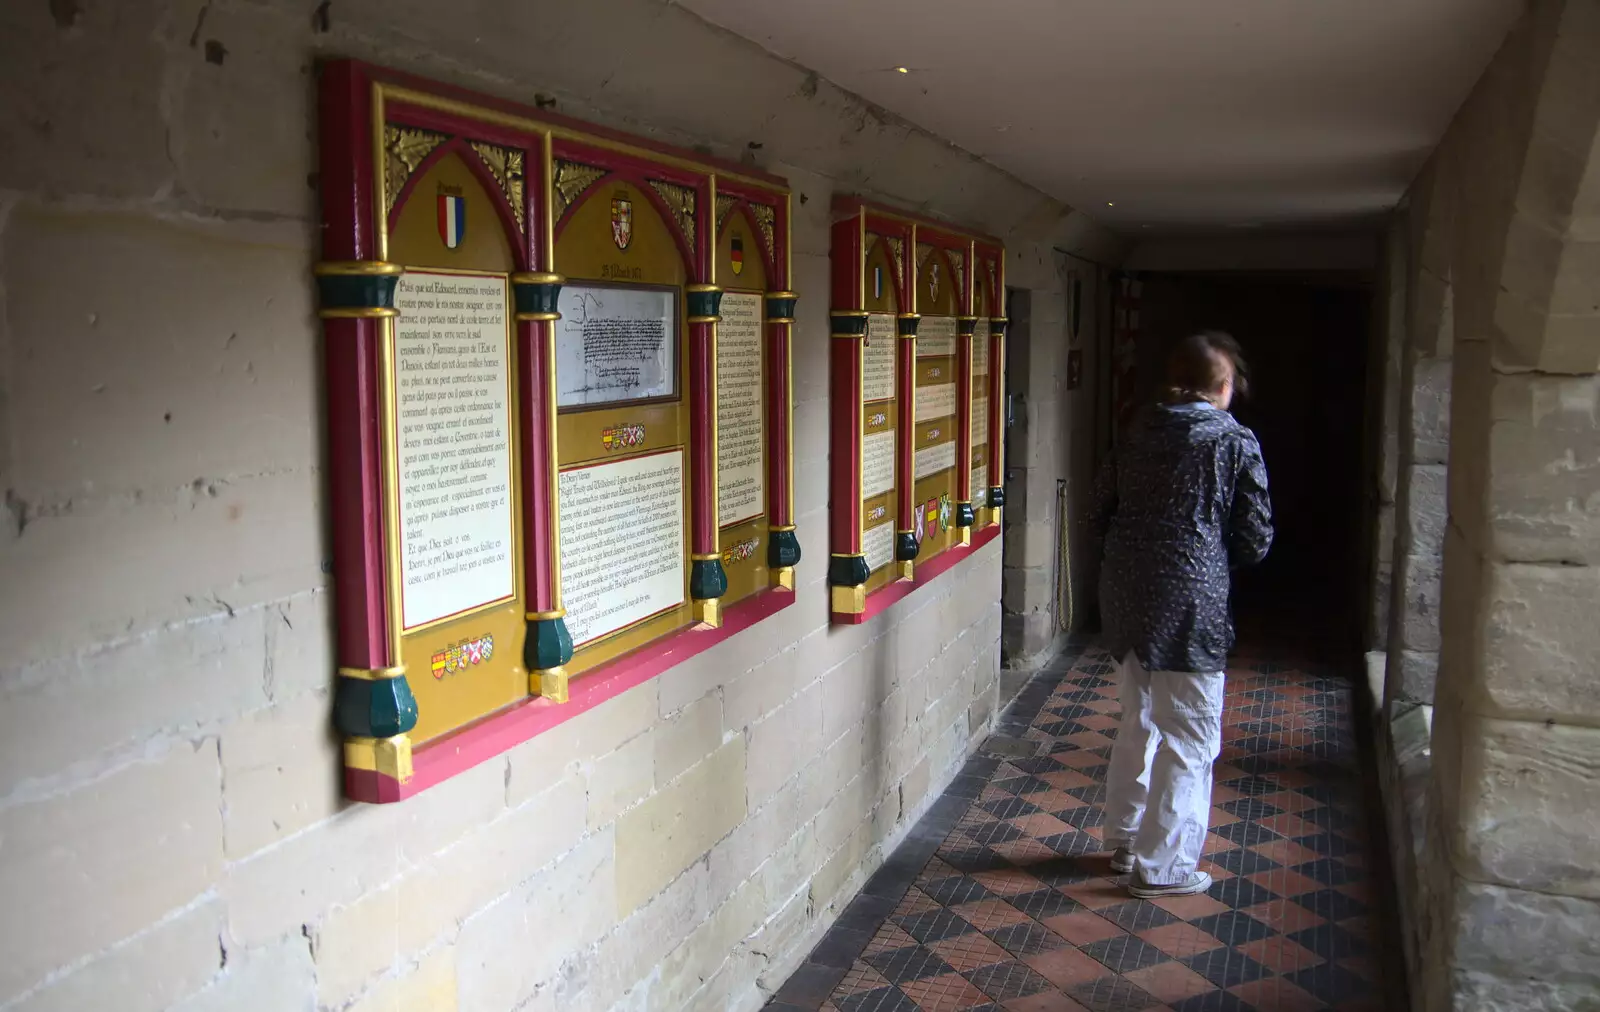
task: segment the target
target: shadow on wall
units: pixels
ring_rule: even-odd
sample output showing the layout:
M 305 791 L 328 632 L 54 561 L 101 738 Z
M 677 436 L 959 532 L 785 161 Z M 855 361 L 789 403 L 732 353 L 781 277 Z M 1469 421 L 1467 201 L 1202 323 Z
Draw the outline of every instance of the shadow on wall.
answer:
M 1277 533 L 1272 553 L 1260 567 L 1236 574 L 1234 604 L 1241 645 L 1336 654 L 1335 660 L 1358 659 L 1362 644 L 1364 577 L 1361 517 L 1362 438 L 1370 289 L 1361 277 L 1327 279 L 1183 277 L 1146 276 L 1140 308 L 1139 393 L 1146 402 L 1157 396 L 1164 354 L 1170 343 L 1199 329 L 1223 329 L 1239 339 L 1251 370 L 1252 396 L 1235 404 L 1234 414 L 1257 433 L 1268 469 Z

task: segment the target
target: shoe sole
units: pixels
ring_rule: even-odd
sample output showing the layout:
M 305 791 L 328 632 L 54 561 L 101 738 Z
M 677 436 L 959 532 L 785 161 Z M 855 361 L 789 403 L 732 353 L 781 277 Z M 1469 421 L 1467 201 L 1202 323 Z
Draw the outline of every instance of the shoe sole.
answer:
M 1167 886 L 1158 886 L 1130 884 L 1128 891 L 1133 897 L 1141 899 L 1155 899 L 1169 897 L 1193 895 L 1206 892 L 1214 882 L 1208 873 L 1201 873 L 1202 877 L 1196 882 Z
M 1110 862 L 1110 867 L 1112 871 L 1121 874 L 1126 874 L 1132 872 L 1135 864 L 1130 860 L 1124 861 L 1120 861 L 1113 858 Z

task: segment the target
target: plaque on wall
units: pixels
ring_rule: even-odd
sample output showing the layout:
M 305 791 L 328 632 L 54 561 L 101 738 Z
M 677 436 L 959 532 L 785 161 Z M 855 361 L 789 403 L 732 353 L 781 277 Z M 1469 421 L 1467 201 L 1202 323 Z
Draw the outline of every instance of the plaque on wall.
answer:
M 608 403 L 670 397 L 676 395 L 678 375 L 677 293 L 671 289 L 569 283 L 561 287 L 557 305 L 561 318 L 556 328 L 558 407 L 603 405 Z
M 559 481 L 559 507 L 562 520 L 561 570 L 567 611 L 567 625 L 576 648 L 683 605 L 687 565 L 685 544 L 684 453 L 680 448 L 562 470 Z
M 1002 279 L 1002 248 L 995 242 L 848 197 L 836 200 L 833 231 L 832 446 L 830 476 L 832 487 L 830 590 L 833 621 L 857 623 L 959 563 L 965 552 L 987 543 L 997 531 L 978 531 L 974 502 L 992 511 L 992 389 L 974 390 L 976 364 L 985 367 L 995 354 L 987 322 L 981 340 L 973 326 L 977 291 L 989 306 Z
M 403 573 L 401 588 L 403 627 L 407 631 L 515 597 L 513 475 L 511 454 L 512 400 L 508 286 L 505 276 L 413 270 L 401 275 L 396 291 L 395 374 L 400 521 Z
M 345 793 L 355 801 L 398 802 L 564 720 L 569 700 L 618 692 L 704 650 L 792 602 L 798 547 L 792 495 L 790 336 L 797 296 L 790 288 L 788 187 L 779 177 L 352 61 L 334 61 L 319 68 L 323 259 L 314 269 L 324 330 L 337 644 L 335 719 L 342 735 Z
M 720 527 L 730 527 L 765 514 L 765 486 L 762 327 L 762 296 L 730 291 L 723 293 L 717 335 L 718 496 Z

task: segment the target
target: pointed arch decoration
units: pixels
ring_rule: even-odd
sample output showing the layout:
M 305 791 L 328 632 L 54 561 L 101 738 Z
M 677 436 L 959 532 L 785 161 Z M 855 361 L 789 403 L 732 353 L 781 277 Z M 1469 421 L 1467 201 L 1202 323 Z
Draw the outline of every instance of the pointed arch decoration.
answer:
M 832 619 L 837 623 L 860 623 L 952 567 L 997 536 L 1003 499 L 1000 469 L 1004 318 L 995 312 L 997 285 L 1003 285 L 1003 246 L 987 237 L 848 196 L 835 200 L 832 240 L 831 551 L 829 574 Z
M 337 633 L 334 720 L 344 738 L 344 791 L 353 800 L 391 803 L 411 796 L 682 662 L 792 603 L 799 549 L 793 526 L 789 333 L 796 296 L 789 289 L 789 189 L 782 178 L 352 60 L 324 64 L 320 80 L 324 257 L 314 270 L 324 334 Z M 735 218 L 751 237 L 749 267 L 718 275 L 719 234 Z M 737 473 L 717 434 L 724 415 L 755 436 L 740 445 Z M 740 358 L 721 354 L 719 329 Z

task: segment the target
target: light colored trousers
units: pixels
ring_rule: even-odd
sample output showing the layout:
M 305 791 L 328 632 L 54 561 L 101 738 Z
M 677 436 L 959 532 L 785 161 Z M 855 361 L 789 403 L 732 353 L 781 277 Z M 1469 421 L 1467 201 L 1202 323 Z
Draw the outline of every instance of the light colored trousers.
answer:
M 1221 750 L 1225 673 L 1149 672 L 1132 652 L 1120 663 L 1122 717 L 1107 775 L 1104 840 L 1108 847 L 1130 847 L 1142 880 L 1154 886 L 1185 883 L 1201 858 L 1209 825 L 1213 765 Z

